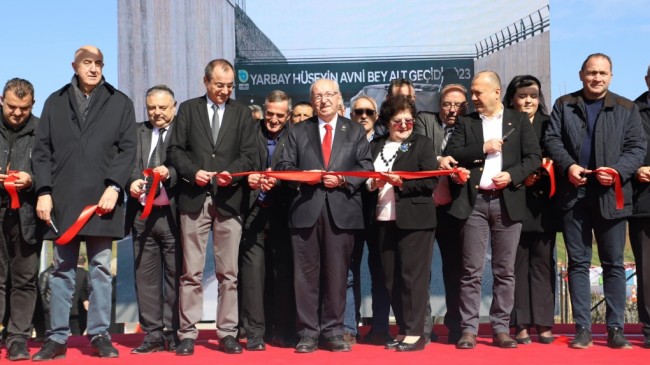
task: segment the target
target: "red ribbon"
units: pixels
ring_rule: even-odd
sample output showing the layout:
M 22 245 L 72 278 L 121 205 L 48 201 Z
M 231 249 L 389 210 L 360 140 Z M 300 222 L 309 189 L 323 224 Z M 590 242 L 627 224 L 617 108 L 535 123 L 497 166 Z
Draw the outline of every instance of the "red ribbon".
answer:
M 151 168 L 149 168 L 145 170 L 144 169 L 143 174 L 145 178 L 149 177 L 153 174 L 153 179 L 149 193 L 146 197 L 145 204 L 143 211 L 140 217 L 141 220 L 145 220 L 151 212 L 160 180 L 160 173 L 157 171 L 155 171 Z
M 606 167 L 602 167 L 591 171 L 591 173 L 603 172 L 608 174 L 613 177 L 614 181 L 615 194 L 616 202 L 616 208 L 620 210 L 624 208 L 624 197 L 621 184 L 620 177 L 617 171 L 614 169 Z
M 64 245 L 70 242 L 79 232 L 96 211 L 99 205 L 87 205 L 83 210 L 77 219 L 71 227 L 67 230 L 55 241 L 57 244 Z
M 10 196 L 11 204 L 11 209 L 17 209 L 21 206 L 17 190 L 15 186 L 15 181 L 19 178 L 18 171 L 12 170 L 7 172 L 8 177 L 5 179 L 4 184 L 5 189 Z
M 350 177 L 371 178 L 378 178 L 382 177 L 382 172 L 372 171 L 346 171 L 342 172 L 328 171 L 261 171 L 259 172 L 244 172 L 229 174 L 233 177 L 240 176 L 246 176 L 252 174 L 260 174 L 282 180 L 304 182 L 319 182 L 324 174 L 338 175 Z M 414 171 L 389 171 L 388 173 L 398 175 L 404 180 L 415 179 L 439 176 L 446 176 L 456 173 L 462 182 L 467 181 L 467 176 L 461 169 L 456 168 L 448 170 Z M 228 175 L 215 174 L 219 177 L 225 177 Z
M 554 173 L 553 162 L 551 159 L 547 158 L 543 158 L 541 168 L 545 170 L 548 174 L 550 182 L 550 185 L 549 198 L 553 197 L 555 193 L 556 188 L 555 177 Z

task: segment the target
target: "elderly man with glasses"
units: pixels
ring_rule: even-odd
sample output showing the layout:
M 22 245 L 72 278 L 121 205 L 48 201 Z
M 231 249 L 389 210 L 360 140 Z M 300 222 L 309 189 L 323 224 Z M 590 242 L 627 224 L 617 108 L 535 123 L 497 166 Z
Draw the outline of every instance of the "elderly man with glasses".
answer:
M 459 229 L 457 219 L 448 213 L 451 206 L 451 197 L 448 177 L 440 177 L 434 193 L 434 199 L 436 206 L 438 225 L 435 234 L 441 254 L 443 281 L 445 292 L 446 311 L 444 319 L 445 324 L 448 329 L 448 343 L 456 343 L 460 337 L 459 290 L 461 267 L 461 249 L 459 243 Z M 448 84 L 441 89 L 438 114 L 424 111 L 418 113 L 413 133 L 424 135 L 434 141 L 434 151 L 442 168 L 451 168 L 450 163 L 456 163 L 451 157 L 443 158 L 445 147 L 455 127 L 458 117 L 465 115 L 467 111 L 467 90 L 462 84 Z
M 365 129 L 360 125 L 338 115 L 336 109 L 341 97 L 338 85 L 334 80 L 320 79 L 312 84 L 310 91 L 311 101 L 317 115 L 287 129 L 287 141 L 275 170 L 314 170 L 323 172 L 322 179 L 318 181 L 301 183 L 291 204 L 289 222 L 293 253 L 298 335 L 302 338 L 295 349 L 299 354 L 316 351 L 319 335 L 326 339 L 325 347 L 332 351 L 350 351 L 350 344 L 343 339 L 344 332 L 343 325 L 347 277 L 354 240 L 354 232 L 365 227 L 362 216 L 360 188 L 365 178 L 347 178 L 331 172 L 342 171 L 373 171 Z

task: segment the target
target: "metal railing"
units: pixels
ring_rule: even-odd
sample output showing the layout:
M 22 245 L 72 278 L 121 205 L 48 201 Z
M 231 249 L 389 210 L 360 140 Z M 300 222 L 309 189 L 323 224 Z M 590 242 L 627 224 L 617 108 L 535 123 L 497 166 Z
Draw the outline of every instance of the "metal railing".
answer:
M 529 38 L 546 31 L 550 30 L 550 4 L 544 7 L 512 24 L 475 44 L 476 52 L 476 58 L 480 58 L 501 49 L 525 39 Z

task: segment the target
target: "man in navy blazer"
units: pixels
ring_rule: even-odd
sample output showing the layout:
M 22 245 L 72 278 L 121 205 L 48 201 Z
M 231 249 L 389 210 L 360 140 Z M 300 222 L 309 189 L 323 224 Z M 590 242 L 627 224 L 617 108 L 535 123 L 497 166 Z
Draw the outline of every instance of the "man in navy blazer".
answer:
M 302 338 L 296 348 L 297 353 L 315 352 L 319 335 L 326 339 L 328 348 L 333 351 L 350 351 L 350 345 L 343 340 L 343 325 L 347 276 L 354 239 L 354 231 L 364 228 L 361 199 L 359 190 L 366 178 L 346 178 L 326 171 L 372 171 L 373 167 L 365 131 L 362 126 L 336 114 L 336 110 L 341 98 L 338 85 L 334 80 L 320 79 L 313 83 L 310 90 L 311 100 L 317 115 L 288 129 L 286 144 L 276 170 L 314 170 L 325 171 L 321 181 L 312 184 L 306 183 L 299 184 L 297 194 L 290 208 L 290 224 L 293 253 L 298 335 Z
M 514 268 L 516 248 L 518 244 L 525 210 L 525 188 L 522 182 L 541 165 L 541 153 L 537 137 L 526 115 L 503 107 L 500 100 L 501 84 L 498 74 L 491 71 L 483 71 L 476 74 L 471 85 L 472 100 L 477 112 L 460 118 L 444 152 L 453 157 L 459 165 L 470 170 L 469 182 L 461 186 L 453 184 L 451 191 L 453 199 L 449 214 L 460 220 L 463 263 L 460 287 L 460 308 L 462 336 L 456 346 L 460 349 L 471 349 L 475 347 L 479 321 L 481 279 L 485 263 L 487 244 L 492 246 L 493 299 L 490 311 L 494 345 L 503 348 L 517 348 L 517 343 L 508 335 L 511 310 L 514 304 Z

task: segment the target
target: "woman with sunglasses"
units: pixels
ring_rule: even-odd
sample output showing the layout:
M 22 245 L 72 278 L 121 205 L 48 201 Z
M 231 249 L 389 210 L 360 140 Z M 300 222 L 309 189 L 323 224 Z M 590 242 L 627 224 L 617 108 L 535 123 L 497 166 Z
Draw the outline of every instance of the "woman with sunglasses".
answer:
M 368 231 L 374 233 L 368 240 L 376 240 L 381 256 L 381 262 L 384 270 L 386 286 L 389 292 L 393 309 L 399 328 L 399 336 L 386 344 L 386 348 L 401 351 L 423 350 L 427 340 L 424 331 L 424 321 L 429 292 L 429 279 L 436 221 L 436 211 L 432 196 L 433 191 L 437 182 L 437 178 L 426 178 L 410 180 L 405 180 L 391 171 L 424 171 L 437 169 L 437 162 L 434 154 L 432 141 L 426 137 L 412 133 L 416 110 L 413 100 L 402 96 L 397 96 L 386 100 L 381 107 L 380 120 L 384 120 L 389 131 L 388 135 L 376 138 L 371 143 L 371 151 L 375 170 L 382 173 L 381 177 L 367 180 L 367 188 L 372 194 L 371 203 L 365 206 L 367 217 L 366 221 L 373 225 Z
M 526 192 L 526 215 L 522 223 L 522 230 L 515 260 L 515 301 L 511 317 L 511 325 L 516 327 L 515 341 L 520 344 L 527 344 L 531 343 L 530 328 L 535 325 L 539 341 L 544 344 L 550 344 L 554 338 L 551 331 L 554 321 L 555 297 L 555 261 L 553 257 L 556 233 L 559 224 L 554 218 L 553 205 L 549 197 L 550 183 L 548 175 L 540 169 L 525 180 Z M 542 146 L 543 134 L 549 121 L 539 80 L 532 75 L 515 76 L 507 88 L 503 102 L 504 106 L 527 114 Z

